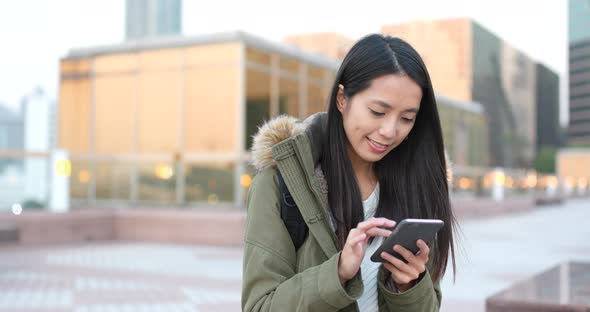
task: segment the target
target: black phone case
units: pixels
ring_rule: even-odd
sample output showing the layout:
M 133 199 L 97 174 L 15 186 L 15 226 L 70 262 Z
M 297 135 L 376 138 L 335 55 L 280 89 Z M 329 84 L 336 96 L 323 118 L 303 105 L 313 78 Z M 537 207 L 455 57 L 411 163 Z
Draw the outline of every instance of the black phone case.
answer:
M 421 239 L 428 244 L 434 239 L 437 232 L 443 227 L 444 223 L 442 220 L 436 220 L 436 223 L 432 222 L 409 222 L 406 220 L 402 220 L 394 229 L 392 233 L 375 252 L 371 257 L 372 262 L 386 262 L 386 260 L 381 257 L 381 253 L 384 251 L 405 262 L 406 262 L 403 256 L 393 250 L 393 246 L 400 245 L 406 248 L 414 254 L 416 254 L 419 250 L 416 244 L 417 239 Z

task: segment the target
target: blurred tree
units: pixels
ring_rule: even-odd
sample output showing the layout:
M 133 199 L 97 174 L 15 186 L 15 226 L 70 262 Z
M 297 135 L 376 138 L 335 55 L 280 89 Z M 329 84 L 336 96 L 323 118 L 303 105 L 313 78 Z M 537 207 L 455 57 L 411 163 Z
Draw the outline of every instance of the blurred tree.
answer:
M 45 204 L 37 200 L 33 199 L 25 199 L 22 203 L 22 208 L 31 209 L 43 209 L 45 208 Z
M 557 148 L 554 146 L 542 145 L 537 154 L 536 158 L 534 162 L 534 167 L 538 172 L 545 173 L 555 173 Z

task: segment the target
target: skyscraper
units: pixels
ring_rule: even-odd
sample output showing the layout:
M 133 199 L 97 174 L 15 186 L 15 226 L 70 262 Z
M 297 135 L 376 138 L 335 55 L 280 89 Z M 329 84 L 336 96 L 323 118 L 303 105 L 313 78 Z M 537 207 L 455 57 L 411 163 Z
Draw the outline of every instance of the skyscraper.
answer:
M 529 167 L 534 159 L 537 146 L 537 133 L 536 62 L 524 53 L 518 50 L 492 32 L 470 18 L 451 18 L 453 19 L 425 20 L 382 26 L 382 33 L 402 38 L 415 47 L 419 52 L 427 65 L 434 88 L 439 93 L 452 98 L 469 102 L 477 102 L 483 105 L 489 124 L 489 137 L 490 165 L 508 167 Z M 558 116 L 554 115 L 553 120 L 557 121 Z
M 23 120 L 22 116 L 5 107 L 1 101 L 0 103 L 0 149 L 9 149 L 18 150 L 22 149 L 23 145 Z M 0 166 L 0 172 L 1 170 L 1 164 Z
M 162 36 L 180 34 L 181 30 L 182 5 L 181 0 L 126 0 L 126 40 L 139 40 L 153 38 Z
M 570 120 L 568 132 L 568 143 L 574 145 L 590 145 L 590 0 L 568 0 L 568 22 L 569 26 L 568 30 L 569 48 L 569 104 Z
M 544 147 L 550 147 L 557 148 L 562 144 L 561 139 L 561 132 L 559 124 L 559 75 L 543 64 L 537 63 L 536 68 L 537 81 L 536 86 L 537 109 L 536 113 L 537 115 L 536 119 L 537 153 Z

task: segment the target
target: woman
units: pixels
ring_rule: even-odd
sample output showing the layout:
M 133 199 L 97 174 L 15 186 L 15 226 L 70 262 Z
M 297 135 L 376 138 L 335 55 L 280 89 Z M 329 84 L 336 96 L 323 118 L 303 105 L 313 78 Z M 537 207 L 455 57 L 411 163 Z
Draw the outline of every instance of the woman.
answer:
M 258 171 L 249 191 L 247 200 L 248 212 L 245 234 L 242 303 L 243 311 L 438 311 L 441 301 L 440 282 L 451 253 L 454 267 L 453 229 L 455 222 L 449 202 L 442 132 L 432 86 L 426 67 L 417 52 L 407 43 L 397 38 L 375 34 L 363 38 L 353 46 L 343 61 L 333 85 L 327 113 L 319 113 L 300 123 L 289 117 L 279 117 L 263 125 L 254 139 L 253 162 Z M 368 259 L 390 233 L 389 229 L 404 218 L 438 218 L 446 223 L 430 247 L 421 240 L 416 241 L 420 251 L 415 255 L 400 246 L 393 247 L 406 259 L 406 263 L 383 252 L 385 263 L 375 263 Z M 279 211 L 280 202 L 279 179 L 285 183 L 309 229 L 307 237 L 299 248 L 295 247 Z

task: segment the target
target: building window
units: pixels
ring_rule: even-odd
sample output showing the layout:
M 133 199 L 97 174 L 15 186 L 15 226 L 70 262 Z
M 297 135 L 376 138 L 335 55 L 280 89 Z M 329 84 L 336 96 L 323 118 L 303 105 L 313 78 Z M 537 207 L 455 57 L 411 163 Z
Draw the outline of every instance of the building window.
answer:
M 185 168 L 186 181 L 185 200 L 190 203 L 205 202 L 209 204 L 214 204 L 234 201 L 235 164 L 231 163 L 206 163 L 186 163 Z
M 262 125 L 264 121 L 270 119 L 271 105 L 271 81 L 270 70 L 266 71 L 259 69 L 247 68 L 246 75 L 246 124 L 245 135 L 244 137 L 246 150 L 250 150 L 252 146 L 252 136 L 256 134 L 258 127 Z

